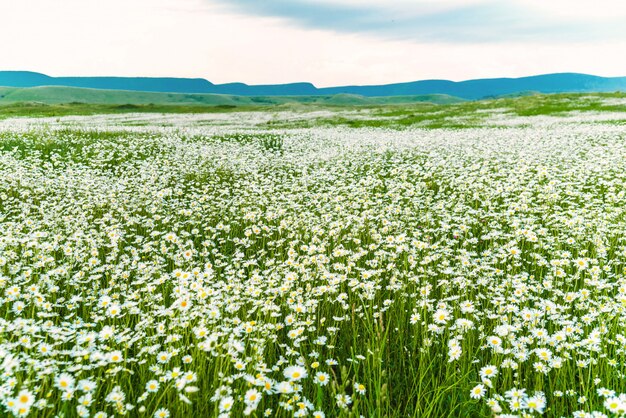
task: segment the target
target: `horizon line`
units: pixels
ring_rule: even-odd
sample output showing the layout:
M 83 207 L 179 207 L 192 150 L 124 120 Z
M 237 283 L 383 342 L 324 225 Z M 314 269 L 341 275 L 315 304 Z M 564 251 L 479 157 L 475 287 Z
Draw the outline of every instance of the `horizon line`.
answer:
M 108 78 L 131 79 L 163 79 L 186 80 L 202 80 L 216 86 L 223 86 L 236 84 L 250 86 L 265 86 L 288 85 L 307 84 L 317 88 L 354 87 L 387 86 L 401 84 L 409 84 L 418 82 L 437 81 L 442 81 L 454 83 L 459 83 L 483 80 L 516 80 L 537 77 L 559 75 L 580 75 L 608 79 L 626 78 L 626 75 L 622 76 L 604 76 L 595 74 L 579 72 L 572 72 L 566 71 L 534 74 L 515 77 L 500 76 L 476 78 L 472 78 L 457 80 L 442 78 L 428 78 L 405 81 L 387 82 L 379 84 L 343 84 L 319 86 L 312 82 L 307 81 L 280 82 L 257 84 L 251 84 L 241 81 L 233 81 L 217 84 L 204 77 L 187 77 L 165 76 L 140 76 L 118 75 L 79 75 L 75 76 L 71 75 L 53 76 L 43 72 L 28 70 L 4 70 L 0 69 L 0 73 L 26 73 L 35 74 L 55 79 L 72 78 Z

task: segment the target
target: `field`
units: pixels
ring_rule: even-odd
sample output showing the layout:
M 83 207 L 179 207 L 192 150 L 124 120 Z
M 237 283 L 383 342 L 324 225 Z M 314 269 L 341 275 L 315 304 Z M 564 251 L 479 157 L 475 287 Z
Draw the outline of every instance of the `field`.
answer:
M 298 103 L 310 105 L 365 105 L 410 103 L 425 102 L 443 104 L 464 102 L 464 99 L 443 94 L 412 95 L 408 96 L 367 97 L 351 94 L 338 94 L 314 96 L 239 96 L 226 94 L 176 93 L 167 93 L 109 90 L 54 86 L 25 88 L 0 87 L 0 105 L 11 104 L 21 106 L 25 103 L 35 103 L 39 105 L 64 105 L 73 107 L 74 111 L 85 105 L 108 105 L 112 107 L 125 105 L 137 109 L 147 106 L 218 106 L 222 107 L 261 106 L 268 106 Z
M 16 105 L 0 109 L 0 416 L 59 417 L 447 417 L 606 417 L 626 415 L 626 98 L 622 94 L 533 96 L 446 105 L 330 106 L 283 105 L 265 109 L 87 105 Z

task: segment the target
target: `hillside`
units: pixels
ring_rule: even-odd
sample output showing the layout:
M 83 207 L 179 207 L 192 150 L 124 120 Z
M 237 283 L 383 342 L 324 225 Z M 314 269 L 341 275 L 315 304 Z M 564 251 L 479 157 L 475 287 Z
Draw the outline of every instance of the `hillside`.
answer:
M 53 86 L 47 87 L 29 87 L 25 88 L 5 87 L 0 87 L 0 104 L 4 103 L 33 102 L 49 104 L 71 103 L 110 104 L 200 105 L 205 106 L 230 105 L 235 106 L 273 105 L 291 103 L 302 103 L 336 105 L 372 105 L 390 103 L 406 103 L 427 102 L 440 104 L 462 102 L 462 99 L 445 95 L 422 95 L 387 97 L 367 97 L 351 94 L 340 94 L 317 96 L 243 96 L 212 94 L 193 94 L 148 92 L 117 90 L 108 90 Z
M 327 96 L 343 94 L 371 97 L 430 95 L 434 94 L 453 96 L 467 100 L 472 100 L 518 94 L 524 92 L 552 93 L 583 92 L 605 92 L 626 91 L 626 77 L 600 77 L 592 75 L 572 73 L 549 74 L 517 78 L 498 78 L 470 80 L 457 82 L 446 80 L 426 80 L 382 85 L 360 86 L 356 85 L 319 88 L 310 83 L 298 83 L 271 85 L 249 85 L 242 83 L 214 84 L 204 79 L 131 77 L 50 77 L 40 73 L 16 71 L 0 71 L 0 86 L 15 87 L 29 87 L 58 86 L 113 90 L 172 93 L 216 94 L 236 96 Z

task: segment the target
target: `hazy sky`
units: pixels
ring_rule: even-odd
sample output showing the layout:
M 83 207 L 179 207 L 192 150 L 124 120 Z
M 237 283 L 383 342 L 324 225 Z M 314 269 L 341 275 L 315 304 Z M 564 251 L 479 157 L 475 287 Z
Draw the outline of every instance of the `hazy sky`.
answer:
M 201 77 L 217 83 L 240 81 L 252 84 L 310 81 L 319 86 L 346 84 L 375 84 L 435 78 L 458 80 L 487 77 L 520 76 L 553 72 L 582 72 L 608 76 L 626 76 L 626 2 L 620 0 L 228 0 L 0 0 L 0 70 L 32 70 L 54 75 L 100 75 Z

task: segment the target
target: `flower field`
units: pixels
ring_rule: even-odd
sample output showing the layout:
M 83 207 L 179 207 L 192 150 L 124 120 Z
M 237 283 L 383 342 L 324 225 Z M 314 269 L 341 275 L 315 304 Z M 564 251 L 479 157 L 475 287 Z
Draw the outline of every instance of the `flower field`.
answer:
M 411 127 L 400 129 L 344 126 L 268 127 L 269 111 L 203 115 L 125 115 L 3 120 L 0 128 L 0 416 L 59 417 L 425 417 L 609 417 L 626 415 L 626 130 L 621 113 L 515 117 L 499 111 L 488 115 L 484 127 L 446 128 Z M 302 122 L 311 116 L 294 113 L 291 119 Z

